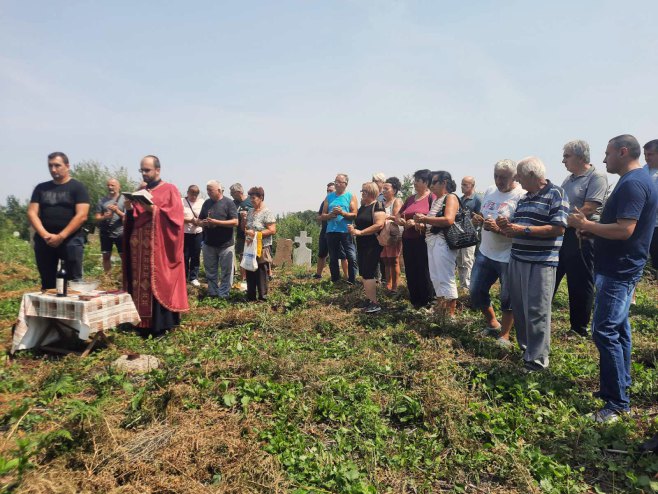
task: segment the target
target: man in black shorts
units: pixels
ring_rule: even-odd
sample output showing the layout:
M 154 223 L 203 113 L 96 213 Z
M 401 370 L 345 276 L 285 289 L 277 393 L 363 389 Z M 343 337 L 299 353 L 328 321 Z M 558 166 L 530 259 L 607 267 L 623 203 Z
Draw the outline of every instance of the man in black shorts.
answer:
M 99 234 L 104 272 L 107 273 L 111 270 L 111 257 L 113 246 L 116 246 L 117 251 L 121 256 L 123 249 L 122 250 L 123 236 L 123 217 L 125 213 L 124 200 L 124 196 L 120 194 L 121 187 L 119 181 L 111 177 L 107 183 L 108 195 L 100 199 L 96 207 L 95 218 L 98 224 L 100 232 Z
M 63 152 L 55 152 L 48 155 L 48 167 L 53 180 L 41 183 L 34 189 L 27 212 L 28 220 L 35 231 L 34 242 L 35 256 L 43 290 L 55 288 L 59 259 L 64 260 L 69 280 L 82 280 L 82 266 L 84 239 L 81 228 L 87 217 L 90 205 L 89 195 L 84 185 L 70 176 L 70 167 L 68 158 Z
M 312 277 L 316 279 L 321 279 L 323 270 L 326 264 L 326 259 L 329 253 L 326 235 L 327 222 L 321 220 L 319 215 L 321 215 L 323 210 L 324 199 L 320 207 L 317 220 L 322 226 L 319 238 L 319 247 L 317 267 L 316 274 Z M 348 276 L 348 265 L 346 256 L 342 246 L 340 246 L 339 255 L 344 276 L 346 279 Z M 335 182 L 331 182 L 327 184 L 327 195 L 335 191 Z

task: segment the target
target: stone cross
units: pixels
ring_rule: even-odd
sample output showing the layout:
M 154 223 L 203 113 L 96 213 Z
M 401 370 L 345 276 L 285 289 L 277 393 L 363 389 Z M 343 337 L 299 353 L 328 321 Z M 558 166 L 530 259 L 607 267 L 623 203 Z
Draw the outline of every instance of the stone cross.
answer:
M 312 250 L 306 245 L 312 241 L 312 238 L 308 236 L 306 231 L 301 231 L 299 236 L 295 237 L 295 242 L 299 244 L 299 247 L 295 248 L 293 252 L 293 263 L 296 265 L 311 267 L 311 256 Z

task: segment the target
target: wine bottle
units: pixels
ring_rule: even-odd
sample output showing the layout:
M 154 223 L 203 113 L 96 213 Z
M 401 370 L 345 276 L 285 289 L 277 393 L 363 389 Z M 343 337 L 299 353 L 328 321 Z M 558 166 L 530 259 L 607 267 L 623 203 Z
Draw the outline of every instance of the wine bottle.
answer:
M 58 297 L 66 297 L 67 295 L 68 282 L 67 277 L 67 273 L 65 267 L 65 262 L 62 260 L 60 260 L 60 266 L 58 271 L 56 275 L 56 291 Z

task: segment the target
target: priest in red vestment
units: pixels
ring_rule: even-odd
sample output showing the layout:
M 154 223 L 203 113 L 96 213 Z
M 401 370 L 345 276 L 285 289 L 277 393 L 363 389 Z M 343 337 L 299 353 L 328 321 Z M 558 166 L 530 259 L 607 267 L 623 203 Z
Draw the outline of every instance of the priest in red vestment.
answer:
M 157 336 L 180 324 L 180 313 L 189 310 L 187 294 L 183 252 L 184 240 L 184 214 L 180 194 L 177 187 L 160 179 L 160 160 L 155 156 L 149 155 L 142 159 L 140 167 L 145 189 L 151 194 L 152 205 L 140 202 L 126 200 L 126 213 L 124 219 L 124 246 L 123 287 L 131 294 L 141 319 L 139 327 L 144 329 L 144 336 L 152 335 Z

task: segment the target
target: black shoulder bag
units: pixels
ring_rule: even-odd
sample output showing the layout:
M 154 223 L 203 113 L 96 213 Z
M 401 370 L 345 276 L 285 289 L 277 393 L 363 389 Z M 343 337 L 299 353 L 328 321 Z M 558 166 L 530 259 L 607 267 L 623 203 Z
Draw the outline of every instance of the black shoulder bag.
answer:
M 476 229 L 472 223 L 469 210 L 463 207 L 462 202 L 456 194 L 454 194 L 459 203 L 459 209 L 456 214 L 454 223 L 448 227 L 432 227 L 430 231 L 434 234 L 443 232 L 446 242 L 451 250 L 455 250 L 477 245 L 478 241 L 478 235 Z M 442 206 L 441 211 L 437 213 L 437 217 L 444 216 L 446 196 Z

